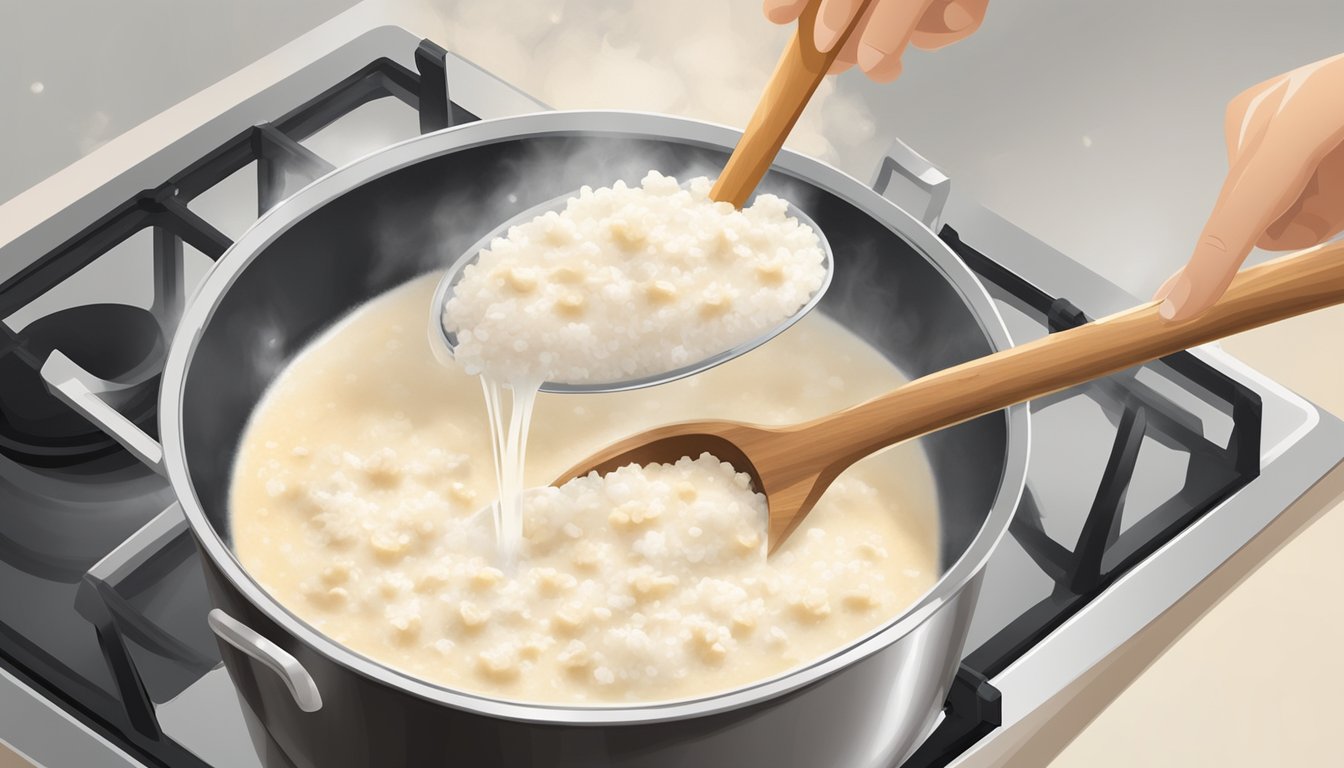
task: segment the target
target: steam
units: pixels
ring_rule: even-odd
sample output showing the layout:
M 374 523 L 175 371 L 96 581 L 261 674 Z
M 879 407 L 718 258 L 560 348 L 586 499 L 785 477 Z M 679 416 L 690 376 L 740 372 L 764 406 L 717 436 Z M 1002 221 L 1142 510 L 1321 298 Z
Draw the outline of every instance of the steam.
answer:
M 793 29 L 768 23 L 757 0 L 680 0 L 673 2 L 635 0 L 429 0 L 443 22 L 438 38 L 451 50 L 557 109 L 621 109 L 665 113 L 739 127 L 746 123 Z M 720 165 L 683 154 L 615 150 L 608 143 L 570 139 L 563 149 L 551 142 L 530 142 L 505 161 L 488 186 L 450 193 L 432 217 L 434 252 L 424 252 L 424 269 L 444 268 L 499 223 L 551 197 L 575 191 L 579 185 L 605 186 L 619 179 L 634 185 L 652 168 L 684 181 L 695 176 L 716 177 Z M 823 82 L 789 137 L 787 147 L 835 163 L 839 149 L 861 145 L 874 139 L 874 121 L 859 98 L 837 92 L 834 77 Z M 813 189 L 786 183 L 778 192 L 806 210 Z M 392 240 L 405 236 L 394 227 L 379 227 Z
M 416 273 L 441 270 L 486 245 L 477 241 L 525 211 L 545 202 L 575 194 L 581 186 L 610 186 L 619 180 L 636 187 L 651 168 L 684 182 L 698 176 L 715 177 L 721 168 L 718 158 L 685 145 L 657 142 L 628 144 L 617 138 L 604 139 L 570 136 L 554 136 L 509 143 L 507 151 L 494 154 L 479 152 L 479 163 L 444 170 L 443 185 L 425 216 L 416 211 L 409 215 L 396 207 L 379 211 L 387 216 L 373 222 L 383 254 L 414 254 Z M 771 189 L 806 211 L 817 192 L 809 186 L 786 177 L 771 181 Z M 394 282 L 405 266 L 394 260 L 375 262 L 365 276 L 370 290 Z
M 767 22 L 758 0 L 548 0 L 425 0 L 442 22 L 430 35 L 452 51 L 558 109 L 622 109 L 669 114 L 737 127 L 745 126 L 793 28 Z M 702 153 L 685 145 L 651 142 L 647 147 L 626 145 L 620 139 L 534 138 L 510 143 L 506 152 L 474 151 L 470 167 L 445 166 L 434 204 L 412 216 L 397 210 L 381 210 L 373 224 L 383 253 L 400 255 L 374 264 L 366 277 L 371 291 L 403 279 L 408 265 L 416 273 L 442 270 L 471 251 L 479 239 L 518 214 L 556 196 L 573 193 L 580 185 L 607 186 L 619 179 L 634 185 L 652 168 L 683 181 L 696 176 L 718 176 L 722 156 Z M 788 148 L 837 164 L 861 147 L 874 143 L 875 121 L 858 95 L 837 90 L 835 77 L 823 82 L 788 139 Z M 810 211 L 817 189 L 782 177 L 773 180 L 769 189 Z M 847 262 L 865 262 L 877 255 L 876 245 L 847 241 Z M 871 324 L 861 313 L 853 322 L 861 326 Z M 857 329 L 881 336 L 879 328 Z
M 739 127 L 745 125 L 792 29 L 769 23 L 762 15 L 760 0 L 559 0 L 544 4 L 531 0 L 432 0 L 444 23 L 442 36 L 449 48 L 552 106 L 561 109 L 607 108 L 669 113 Z M 874 136 L 874 121 L 859 99 L 837 92 L 834 77 L 824 81 L 791 134 L 787 147 L 831 162 L 837 158 L 837 148 L 864 144 Z

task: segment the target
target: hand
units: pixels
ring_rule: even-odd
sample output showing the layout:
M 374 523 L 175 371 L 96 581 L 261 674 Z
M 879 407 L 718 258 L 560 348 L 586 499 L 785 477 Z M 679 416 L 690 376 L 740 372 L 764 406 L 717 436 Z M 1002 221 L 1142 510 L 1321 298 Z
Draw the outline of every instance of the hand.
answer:
M 1344 54 L 1306 66 L 1260 84 L 1240 94 L 1228 106 L 1225 122 L 1230 171 L 1189 262 L 1159 289 L 1153 299 L 1162 301 L 1160 316 L 1174 323 L 1192 318 L 1209 308 L 1223 294 L 1253 246 L 1271 250 L 1296 250 L 1322 243 L 1344 230 Z
M 844 72 L 856 63 L 866 75 L 877 82 L 889 82 L 897 78 L 902 70 L 901 57 L 908 43 L 930 51 L 958 41 L 972 34 L 983 21 L 988 0 L 874 0 L 870 5 L 833 65 L 830 73 Z M 829 51 L 854 17 L 862 0 L 822 0 L 815 27 L 815 46 L 822 53 Z M 764 0 L 764 11 L 769 20 L 778 24 L 791 23 L 799 17 L 810 0 Z

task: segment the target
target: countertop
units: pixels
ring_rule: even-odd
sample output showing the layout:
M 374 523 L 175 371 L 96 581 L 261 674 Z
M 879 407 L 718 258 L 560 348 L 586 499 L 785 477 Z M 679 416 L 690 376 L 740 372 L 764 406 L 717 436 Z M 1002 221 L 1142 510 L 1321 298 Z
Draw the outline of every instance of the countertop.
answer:
M 835 90 L 858 109 L 830 159 L 861 178 L 869 175 L 887 138 L 897 135 L 941 166 L 959 187 L 1036 236 L 1139 295 L 1147 294 L 1186 257 L 1225 172 L 1221 122 L 1223 106 L 1238 91 L 1272 75 L 1344 49 L 1344 4 L 1334 0 L 1134 0 L 1124 3 L 993 0 L 984 26 L 973 38 L 942 52 L 912 52 L 900 82 L 882 88 L 850 75 Z M 1332 656 L 1344 642 L 1344 609 L 1335 598 L 1344 586 L 1344 561 L 1335 551 L 1344 538 L 1344 515 L 1337 506 L 1344 479 L 1338 470 L 1259 539 L 1116 658 L 1082 682 L 1011 765 L 1071 767 L 1322 764 L 1339 754 L 1335 723 L 1344 712 L 1333 692 L 1339 673 Z M 285 10 L 258 0 L 189 9 L 166 0 L 128 0 L 113 11 L 96 2 L 73 14 L 33 3 L 5 11 L 0 30 L 0 91 L 7 119 L 0 122 L 0 201 L 38 182 L 120 133 L 283 44 L 351 4 L 348 0 L 324 0 Z M 1226 350 L 1336 414 L 1344 414 L 1344 362 L 1320 348 L 1344 328 L 1344 310 L 1330 310 L 1224 341 Z M 415 3 L 422 32 L 459 48 L 472 45 L 459 23 L 480 0 Z M 462 51 L 488 69 L 519 72 L 509 50 L 478 35 L 479 49 Z M 147 147 L 142 136 L 119 143 L 119 157 L 90 157 L 83 170 L 93 177 L 113 173 L 124 158 Z M 74 175 L 65 171 L 5 214 L 41 211 Z M 405 3 L 372 0 L 349 24 L 399 20 Z M 737 0 L 732 23 L 756 30 L 758 0 Z M 157 125 L 186 120 L 205 106 L 198 100 Z M 584 24 L 585 14 L 568 12 L 557 24 Z M 0 220 L 0 243 L 18 223 Z M 657 46 L 646 46 L 641 55 L 657 60 Z M 538 4 L 506 0 L 515 9 Z
M 1344 559 L 1339 556 L 1344 540 L 1344 470 L 1336 469 L 1297 507 L 1284 514 L 1284 526 L 1273 526 L 1206 582 L 1210 589 L 1175 607 L 1109 665 L 1116 668 L 1108 681 L 1106 670 L 1076 693 L 1053 736 L 1046 732 L 1037 749 L 1025 750 L 1010 766 L 1042 765 L 1070 732 L 1083 728 L 1050 765 L 1054 768 L 1231 766 L 1322 765 L 1341 760 L 1338 726 L 1344 707 L 1336 693 L 1341 681 L 1335 658 L 1344 643 Z M 1344 359 L 1322 348 L 1322 339 L 1338 339 L 1344 330 L 1344 308 L 1333 308 L 1233 337 L 1221 343 L 1224 349 L 1337 415 L 1344 415 Z M 1105 707 L 1106 701 L 1136 673 L 1133 683 Z M 1104 707 L 1092 722 L 1069 722 Z

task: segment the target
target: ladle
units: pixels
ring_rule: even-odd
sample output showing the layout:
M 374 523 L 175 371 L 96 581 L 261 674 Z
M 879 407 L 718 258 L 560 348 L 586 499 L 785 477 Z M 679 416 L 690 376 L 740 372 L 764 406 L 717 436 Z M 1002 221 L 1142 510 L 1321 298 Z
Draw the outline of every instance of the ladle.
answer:
M 746 203 L 773 162 L 784 141 L 861 18 L 864 10 L 874 0 L 864 0 L 850 23 L 827 53 L 818 52 L 814 43 L 814 27 L 821 0 L 812 0 L 799 18 L 798 24 L 770 79 L 743 134 L 709 194 L 713 200 L 730 202 L 739 209 Z M 695 374 L 749 352 L 793 325 L 815 307 L 831 282 L 835 262 L 828 242 L 822 230 L 797 208 L 790 205 L 789 214 L 818 233 L 823 254 L 824 280 L 805 304 L 767 332 L 734 347 L 668 371 L 632 379 L 603 382 L 544 382 L 540 390 L 545 392 L 588 393 L 623 391 L 664 383 Z M 568 199 L 578 195 L 577 191 L 547 201 L 516 215 L 471 246 L 440 279 L 431 303 L 430 334 L 437 356 L 451 356 L 457 338 L 443 326 L 444 309 L 464 271 L 495 238 L 503 237 L 511 227 L 527 222 L 547 212 L 563 210 Z
M 668 463 L 707 452 L 749 474 L 756 490 L 767 496 L 769 549 L 772 553 L 799 524 L 833 480 L 851 464 L 883 448 L 1198 345 L 1285 318 L 1344 302 L 1344 240 L 1319 246 L 1241 271 L 1215 306 L 1192 320 L 1173 324 L 1159 317 L 1159 303 L 1152 302 L 925 376 L 861 404 L 815 420 L 789 426 L 766 426 L 726 421 L 696 421 L 658 427 L 619 441 L 584 460 L 556 479 L 556 484 L 595 471 L 600 474 L 628 464 Z

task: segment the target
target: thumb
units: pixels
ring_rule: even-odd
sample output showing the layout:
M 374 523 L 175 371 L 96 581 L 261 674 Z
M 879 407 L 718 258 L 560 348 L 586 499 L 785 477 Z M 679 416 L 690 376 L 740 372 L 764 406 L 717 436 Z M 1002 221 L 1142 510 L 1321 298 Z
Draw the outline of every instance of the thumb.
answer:
M 1246 160 L 1227 177 L 1211 215 L 1204 227 L 1189 262 L 1176 277 L 1167 290 L 1160 313 L 1167 321 L 1180 322 L 1193 318 L 1211 307 L 1225 291 L 1244 261 L 1270 224 L 1282 215 L 1302 192 L 1311 169 L 1302 149 L 1276 136 L 1264 141 Z
M 1201 239 L 1190 262 L 1176 274 L 1160 289 L 1162 303 L 1159 312 L 1162 319 L 1172 322 L 1180 322 L 1194 318 L 1210 308 L 1226 290 L 1250 250 L 1249 246 L 1232 250 L 1217 236 L 1209 235 Z
M 1153 294 L 1152 301 L 1156 301 L 1160 302 L 1166 299 L 1177 281 L 1180 277 L 1183 271 L 1183 269 L 1172 274 Z
M 1153 298 L 1162 302 L 1158 314 L 1165 322 L 1180 322 L 1195 318 L 1211 307 L 1226 290 L 1237 272 L 1236 264 L 1225 266 L 1220 263 L 1212 263 L 1206 260 L 1196 267 L 1193 263 L 1173 274 Z

